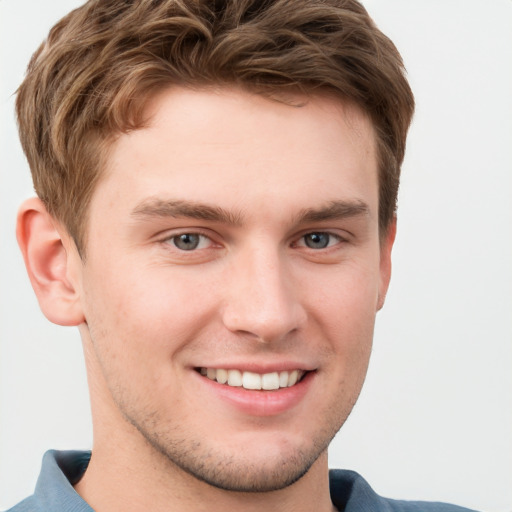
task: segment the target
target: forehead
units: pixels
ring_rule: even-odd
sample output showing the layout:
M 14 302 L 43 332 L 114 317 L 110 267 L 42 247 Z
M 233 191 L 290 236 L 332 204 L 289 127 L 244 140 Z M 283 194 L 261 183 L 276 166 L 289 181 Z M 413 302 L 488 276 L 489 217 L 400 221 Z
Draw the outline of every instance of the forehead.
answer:
M 110 150 L 104 177 L 95 195 L 101 198 L 110 195 L 111 202 L 132 207 L 148 198 L 166 196 L 179 200 L 185 199 L 206 203 L 221 203 L 227 207 L 272 204 L 278 203 L 284 208 L 306 208 L 316 206 L 304 204 L 309 198 L 321 197 L 323 201 L 354 198 L 367 203 L 377 202 L 375 136 L 371 122 L 357 107 L 326 94 L 309 97 L 291 94 L 278 101 L 233 88 L 193 90 L 182 88 L 172 88 L 159 93 L 147 105 L 145 127 L 118 137 Z
M 309 140 L 312 145 L 321 141 L 334 147 L 343 142 L 348 142 L 364 153 L 374 151 L 374 129 L 368 116 L 352 102 L 344 100 L 328 91 L 310 95 L 290 91 L 264 96 L 240 88 L 224 86 L 196 89 L 174 87 L 161 91 L 148 101 L 145 109 L 146 131 L 141 134 L 151 136 L 152 131 L 168 131 L 174 125 L 175 130 L 172 134 L 176 141 L 180 139 L 193 139 L 199 144 L 213 144 L 217 141 L 239 146 L 250 137 L 253 144 L 263 144 L 270 149 L 275 145 L 290 144 L 295 140 L 297 144 Z M 278 138 L 272 138 L 274 144 L 269 144 L 268 127 L 287 128 Z M 338 139 L 341 131 L 345 140 Z M 336 127 L 340 128 L 333 130 L 324 129 Z

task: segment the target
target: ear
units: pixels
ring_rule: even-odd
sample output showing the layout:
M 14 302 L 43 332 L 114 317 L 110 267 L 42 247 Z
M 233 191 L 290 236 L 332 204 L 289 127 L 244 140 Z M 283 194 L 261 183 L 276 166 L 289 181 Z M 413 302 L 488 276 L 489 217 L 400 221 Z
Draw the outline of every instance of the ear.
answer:
M 380 242 L 380 275 L 379 292 L 377 306 L 377 310 L 379 310 L 383 307 L 390 281 L 392 265 L 391 258 L 391 254 L 396 235 L 397 223 L 396 215 L 389 225 L 385 234 Z
M 72 273 L 72 267 L 76 268 L 77 264 L 81 264 L 79 255 L 74 244 L 63 228 L 57 229 L 58 224 L 47 211 L 45 206 L 39 198 L 32 198 L 25 201 L 21 206 L 18 213 L 16 234 L 19 246 L 22 252 L 29 277 L 43 314 L 53 323 L 66 326 L 78 325 L 84 322 L 84 318 L 81 307 L 76 271 Z

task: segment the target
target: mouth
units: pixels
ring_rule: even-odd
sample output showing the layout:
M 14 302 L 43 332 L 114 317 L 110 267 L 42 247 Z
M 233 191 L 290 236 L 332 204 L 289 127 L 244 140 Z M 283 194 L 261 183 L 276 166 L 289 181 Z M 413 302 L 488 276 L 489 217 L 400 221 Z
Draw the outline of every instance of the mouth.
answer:
M 223 385 L 234 387 L 243 388 L 247 390 L 262 390 L 269 391 L 292 387 L 302 380 L 308 371 L 298 369 L 287 371 L 274 372 L 261 374 L 247 371 L 243 371 L 236 369 L 221 369 L 200 367 L 196 369 L 200 374 L 209 379 Z

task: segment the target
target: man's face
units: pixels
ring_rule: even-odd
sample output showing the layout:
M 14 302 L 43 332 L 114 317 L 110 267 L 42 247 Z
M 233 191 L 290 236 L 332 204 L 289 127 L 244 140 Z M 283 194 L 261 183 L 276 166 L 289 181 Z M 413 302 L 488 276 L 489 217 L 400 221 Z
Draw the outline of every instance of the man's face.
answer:
M 156 96 L 147 111 L 151 115 L 148 127 L 120 136 L 112 148 L 105 174 L 91 200 L 86 261 L 76 271 L 86 323 L 81 326 L 90 378 L 97 441 L 121 435 L 126 446 L 141 446 L 198 478 L 224 489 L 263 490 L 282 488 L 303 475 L 320 456 L 347 417 L 360 392 L 369 360 L 375 315 L 387 288 L 391 239 L 378 243 L 378 187 L 374 137 L 370 122 L 357 110 L 329 97 L 312 98 L 299 108 L 232 89 L 193 91 L 176 88 Z

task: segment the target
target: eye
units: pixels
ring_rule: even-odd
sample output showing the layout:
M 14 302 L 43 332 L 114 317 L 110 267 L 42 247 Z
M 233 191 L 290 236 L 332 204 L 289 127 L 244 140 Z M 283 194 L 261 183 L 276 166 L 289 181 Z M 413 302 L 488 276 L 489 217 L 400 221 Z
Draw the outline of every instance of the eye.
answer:
M 174 236 L 169 239 L 174 246 L 179 249 L 183 251 L 191 251 L 208 247 L 211 243 L 210 239 L 204 235 L 196 233 L 184 233 Z
M 327 232 L 314 232 L 306 234 L 302 237 L 303 243 L 306 247 L 313 249 L 323 249 L 331 246 L 335 244 L 340 242 L 340 238 L 337 236 Z

